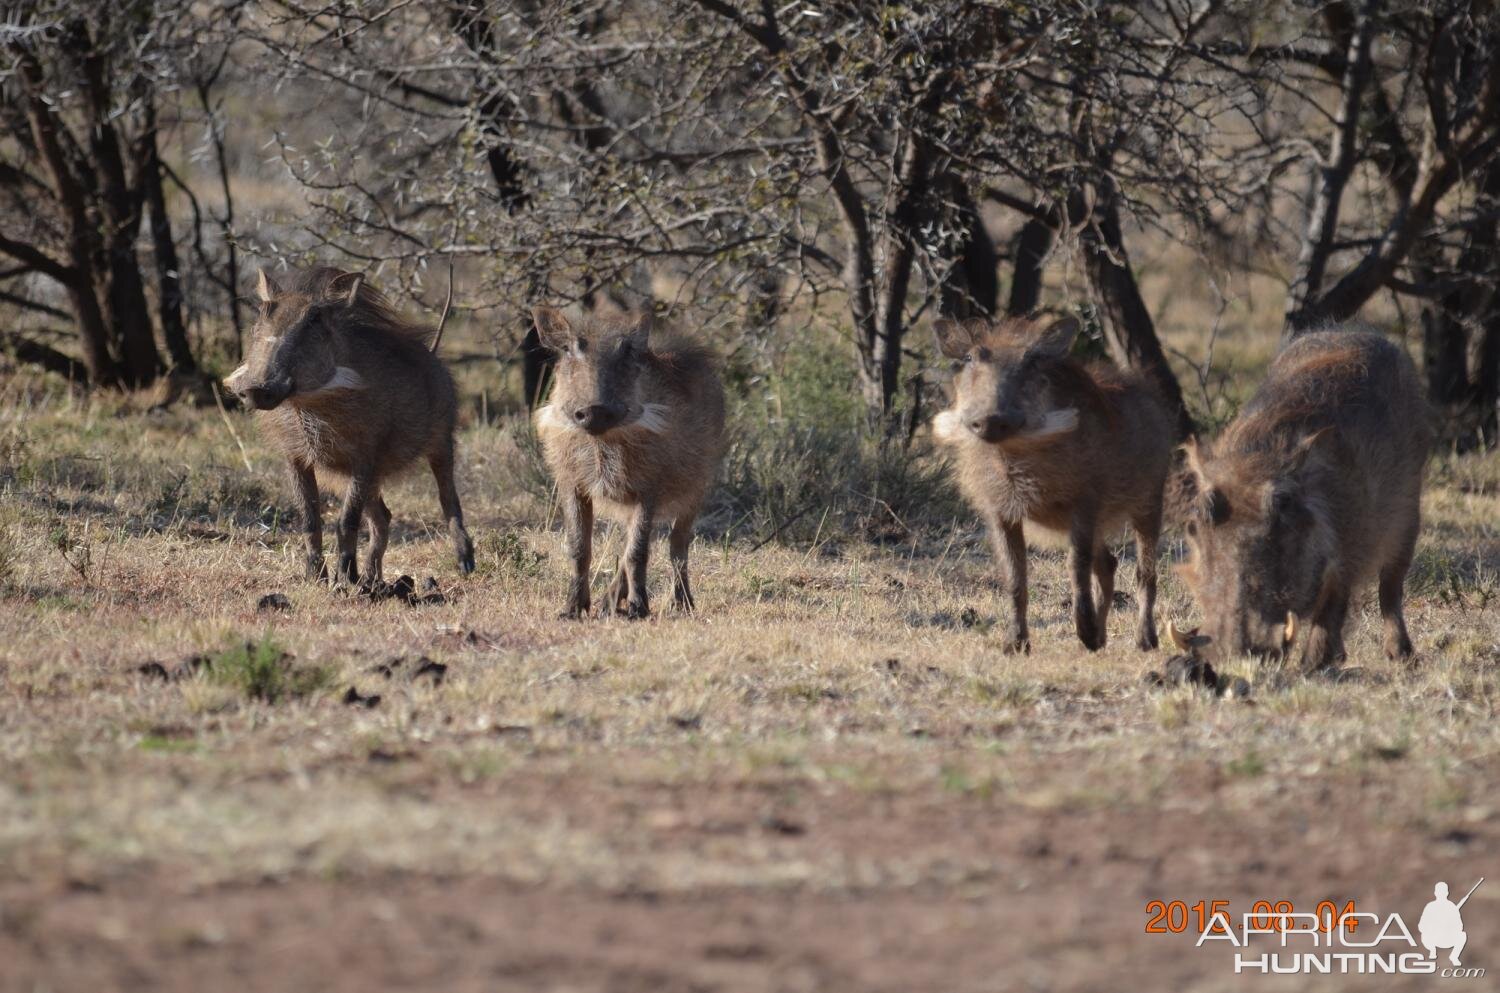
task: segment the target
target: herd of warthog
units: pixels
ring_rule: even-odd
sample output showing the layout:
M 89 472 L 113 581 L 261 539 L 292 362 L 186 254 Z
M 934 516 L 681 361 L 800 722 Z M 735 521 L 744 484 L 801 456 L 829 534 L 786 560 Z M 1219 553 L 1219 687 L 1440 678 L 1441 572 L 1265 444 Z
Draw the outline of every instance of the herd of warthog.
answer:
M 1418 533 L 1422 476 L 1433 428 L 1413 364 L 1401 349 L 1373 332 L 1336 328 L 1305 335 L 1283 350 L 1238 418 L 1212 443 L 1190 439 L 1174 472 L 1173 418 L 1147 380 L 1108 364 L 1075 360 L 1076 318 L 935 321 L 938 349 L 956 364 L 953 405 L 935 418 L 933 435 L 950 449 L 959 486 L 988 529 L 1011 612 L 1001 643 L 1010 652 L 1030 649 L 1025 524 L 1064 535 L 1070 546 L 1071 607 L 1076 635 L 1089 651 L 1104 646 L 1117 562 L 1108 542 L 1127 525 L 1135 535 L 1139 649 L 1154 650 L 1157 550 L 1167 493 L 1173 493 L 1191 555 L 1181 569 L 1205 618 L 1202 629 L 1170 630 L 1175 642 L 1196 652 L 1288 657 L 1299 626 L 1306 632 L 1301 664 L 1310 670 L 1338 662 L 1350 597 L 1377 580 L 1386 654 L 1401 659 L 1413 652 L 1402 614 L 1403 585 Z M 428 330 L 409 324 L 358 274 L 321 268 L 259 279 L 260 310 L 248 359 L 227 382 L 251 406 L 289 463 L 304 511 L 309 576 L 324 577 L 317 471 L 348 481 L 337 525 L 337 583 L 379 583 L 391 516 L 381 496 L 381 484 L 422 457 L 432 469 L 460 568 L 469 573 L 475 563 L 453 478 L 456 391 Z M 694 608 L 686 561 L 695 523 L 724 451 L 725 400 L 712 355 L 699 344 L 652 335 L 651 315 L 623 313 L 572 321 L 559 311 L 539 306 L 532 314 L 541 342 L 557 356 L 552 392 L 534 422 L 563 506 L 572 571 L 563 616 L 588 614 L 594 509 L 623 523 L 627 541 L 599 612 L 637 618 L 648 616 L 647 552 L 655 525 L 668 522 L 673 604 Z M 361 517 L 370 523 L 371 544 L 362 574 L 355 557 Z

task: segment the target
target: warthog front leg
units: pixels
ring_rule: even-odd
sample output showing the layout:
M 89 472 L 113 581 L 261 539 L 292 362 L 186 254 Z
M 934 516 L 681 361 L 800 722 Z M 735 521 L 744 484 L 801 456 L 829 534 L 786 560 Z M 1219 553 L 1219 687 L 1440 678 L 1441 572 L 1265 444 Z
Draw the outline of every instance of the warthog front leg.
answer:
M 1414 520 L 1396 553 L 1381 569 L 1378 588 L 1379 604 L 1384 626 L 1383 647 L 1387 658 L 1394 660 L 1409 659 L 1413 654 L 1413 647 L 1406 628 L 1403 611 L 1404 583 L 1413 556 L 1418 527 Z
M 1157 593 L 1157 545 L 1160 531 L 1161 517 L 1159 510 L 1147 518 L 1135 523 L 1137 559 L 1136 574 L 1139 603 L 1137 647 L 1144 651 L 1156 650 L 1159 643 L 1154 621 L 1154 612 Z
M 454 461 L 451 443 L 429 458 L 429 463 L 437 484 L 441 509 L 449 530 L 458 564 L 463 574 L 472 573 L 475 567 L 472 541 L 464 526 L 462 512 L 454 477 Z
M 624 613 L 628 594 L 628 580 L 626 559 L 623 551 L 616 561 L 616 565 L 599 610 L 601 617 L 608 617 L 618 613 Z
M 647 568 L 653 521 L 653 506 L 644 499 L 638 506 L 628 526 L 623 564 L 628 578 L 628 596 L 624 615 L 631 619 L 642 619 L 649 615 Z
M 1103 637 L 1098 626 L 1098 615 L 1094 604 L 1091 578 L 1094 568 L 1095 516 L 1091 508 L 1081 509 L 1075 514 L 1070 532 L 1071 545 L 1070 564 L 1075 630 L 1081 642 L 1092 652 L 1103 646 Z
M 1302 658 L 1303 671 L 1313 671 L 1333 665 L 1346 657 L 1342 636 L 1348 608 L 1349 592 L 1342 588 L 1330 588 L 1324 592 L 1318 608 L 1313 616 Z
M 1028 598 L 1026 547 L 1021 521 L 1011 522 L 996 517 L 990 520 L 988 530 L 997 562 L 1002 593 L 1011 600 L 1011 616 L 1002 638 L 1002 648 L 1008 652 L 1029 652 L 1030 646 L 1027 620 Z
M 578 618 L 586 616 L 590 607 L 590 574 L 593 528 L 593 504 L 588 495 L 575 491 L 564 496 L 563 506 L 568 554 L 573 564 L 573 575 L 570 581 L 568 597 L 561 618 Z
M 339 557 L 335 577 L 335 583 L 357 584 L 359 578 L 356 563 L 359 531 L 366 502 L 375 490 L 372 473 L 367 469 L 356 470 L 351 478 L 338 519 L 336 532 Z
M 367 584 L 378 584 L 383 578 L 383 556 L 388 543 L 392 516 L 382 497 L 377 494 L 366 502 L 364 513 L 370 529 L 371 543 L 368 551 L 363 576 Z
M 1093 571 L 1096 584 L 1095 598 L 1096 621 L 1099 647 L 1103 647 L 1107 640 L 1107 619 L 1113 604 L 1114 584 L 1118 561 L 1117 557 L 1106 546 L 1101 544 L 1094 550 L 1093 563 Z
M 688 575 L 688 555 L 693 536 L 693 526 L 696 515 L 689 514 L 678 518 L 674 523 L 669 537 L 669 551 L 673 584 L 674 606 L 690 613 L 696 608 L 691 592 Z
M 326 579 L 326 569 L 323 558 L 323 539 L 320 500 L 314 467 L 293 462 L 290 467 L 300 504 L 305 544 L 305 571 L 307 578 L 315 580 Z

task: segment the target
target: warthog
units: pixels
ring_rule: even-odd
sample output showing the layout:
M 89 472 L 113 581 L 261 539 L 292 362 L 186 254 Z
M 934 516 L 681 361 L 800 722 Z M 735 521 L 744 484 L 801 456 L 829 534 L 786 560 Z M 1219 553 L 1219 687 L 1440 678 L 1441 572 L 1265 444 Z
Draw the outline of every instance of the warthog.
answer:
M 539 306 L 532 312 L 541 341 L 558 355 L 550 401 L 535 412 L 535 423 L 564 508 L 568 547 L 574 570 L 563 617 L 579 617 L 590 609 L 589 577 L 595 504 L 627 526 L 626 544 L 600 613 L 639 618 L 649 615 L 646 562 L 654 521 L 672 521 L 669 543 L 675 606 L 688 611 L 694 606 L 686 568 L 693 526 L 722 455 L 725 413 L 722 387 L 711 356 L 705 349 L 682 342 L 650 343 L 651 315 L 592 316 L 575 326 L 558 310 Z
M 1377 334 L 1345 329 L 1306 334 L 1287 346 L 1272 362 L 1266 378 L 1232 424 L 1212 446 L 1189 441 L 1181 485 L 1191 558 L 1182 568 L 1205 620 L 1203 637 L 1189 631 L 1181 642 L 1208 646 L 1218 654 L 1284 656 L 1290 651 L 1299 619 L 1308 623 L 1301 664 L 1313 670 L 1343 658 L 1342 634 L 1351 594 L 1377 577 L 1386 655 L 1393 660 L 1413 653 L 1402 612 L 1403 587 L 1420 526 L 1420 497 L 1424 466 L 1432 436 L 1431 417 L 1413 364 L 1401 349 Z
M 954 405 L 935 418 L 935 437 L 954 447 L 959 486 L 986 523 L 1001 571 L 1002 586 L 1015 608 L 1004 639 L 1007 650 L 1029 650 L 1026 548 L 1023 521 L 1068 535 L 1071 546 L 1072 611 L 1077 636 L 1090 651 L 1104 646 L 1117 560 L 1105 542 L 1126 523 L 1136 534 L 1139 610 L 1136 643 L 1143 651 L 1155 648 L 1156 547 L 1161 525 L 1164 484 L 1172 458 L 1172 418 L 1146 380 L 1106 364 L 1082 364 L 1068 356 L 1080 325 L 1071 316 L 1051 319 L 1007 319 L 996 322 L 938 320 L 934 328 L 942 354 L 958 361 Z
M 273 278 L 262 270 L 258 280 L 259 311 L 248 359 L 225 383 L 258 411 L 258 420 L 289 462 L 302 507 L 306 537 L 306 568 L 309 578 L 325 577 L 317 470 L 346 478 L 348 485 L 337 523 L 338 561 L 336 581 L 357 583 L 356 550 L 361 516 L 370 521 L 371 541 L 363 576 L 366 583 L 380 582 L 391 515 L 381 495 L 381 484 L 423 456 L 437 480 L 441 506 L 461 570 L 473 571 L 473 545 L 464 527 L 454 476 L 454 439 L 457 404 L 453 379 L 427 343 L 432 332 L 402 320 L 387 299 L 356 274 L 329 268 L 314 268 Z

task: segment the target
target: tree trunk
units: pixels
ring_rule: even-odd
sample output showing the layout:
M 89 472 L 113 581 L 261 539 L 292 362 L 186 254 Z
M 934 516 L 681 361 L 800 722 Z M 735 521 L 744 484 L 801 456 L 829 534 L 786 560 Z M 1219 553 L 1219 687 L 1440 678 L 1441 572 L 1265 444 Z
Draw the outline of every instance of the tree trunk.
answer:
M 1025 316 L 1035 311 L 1040 302 L 1045 261 L 1055 241 L 1057 232 L 1055 227 L 1035 218 L 1029 218 L 1016 236 L 1014 251 L 1015 259 L 1007 312 L 1010 316 Z
M 153 382 L 163 369 L 156 346 L 135 244 L 139 232 L 142 198 L 128 181 L 109 88 L 110 69 L 82 21 L 75 21 L 65 30 L 63 47 L 79 62 L 88 114 L 89 159 L 95 175 L 103 232 L 102 282 L 101 309 L 117 346 L 123 377 L 128 386 L 141 387 Z
M 178 372 L 191 373 L 196 371 L 196 364 L 190 348 L 183 316 L 180 267 L 163 189 L 155 120 L 154 94 L 147 92 L 141 98 L 146 101 L 147 134 L 143 136 L 145 158 L 141 165 L 140 183 L 144 184 L 147 205 L 150 212 L 150 226 L 158 280 L 158 312 L 163 335 L 171 361 Z
M 1487 443 L 1493 447 L 1500 443 L 1500 292 L 1492 298 L 1483 322 L 1483 332 L 1474 371 L 1473 402 L 1479 413 L 1481 426 L 1485 432 Z M 1492 268 L 1493 278 L 1500 280 L 1500 255 L 1496 255 Z
M 1462 270 L 1469 280 L 1465 290 L 1470 295 L 1466 301 L 1471 322 L 1480 335 L 1470 389 L 1470 401 L 1479 413 L 1480 425 L 1490 446 L 1500 444 L 1500 359 L 1500 232 L 1492 219 L 1473 231 L 1463 257 Z M 1485 171 L 1480 210 L 1500 211 L 1500 161 L 1492 161 Z
M 1090 292 L 1112 356 L 1116 363 L 1139 371 L 1154 383 L 1174 418 L 1176 435 L 1180 441 L 1194 431 L 1178 383 L 1170 369 L 1132 271 L 1122 237 L 1117 194 L 1110 186 L 1102 191 L 1094 208 L 1093 222 L 1085 228 L 1081 239 Z
M 955 249 L 954 257 L 942 284 L 939 310 L 943 315 L 961 319 L 994 316 L 999 294 L 997 253 L 977 208 L 963 180 L 950 171 L 944 175 L 943 182 L 956 213 L 956 223 L 964 233 Z
M 1346 52 L 1332 144 L 1325 164 L 1320 167 L 1314 180 L 1308 219 L 1288 296 L 1284 333 L 1288 340 L 1329 318 L 1321 290 L 1337 237 L 1341 197 L 1359 159 L 1358 136 L 1360 109 L 1371 74 L 1371 51 L 1377 0 L 1363 0 L 1351 24 L 1344 4 L 1331 4 L 1326 16 L 1337 37 L 1344 39 Z

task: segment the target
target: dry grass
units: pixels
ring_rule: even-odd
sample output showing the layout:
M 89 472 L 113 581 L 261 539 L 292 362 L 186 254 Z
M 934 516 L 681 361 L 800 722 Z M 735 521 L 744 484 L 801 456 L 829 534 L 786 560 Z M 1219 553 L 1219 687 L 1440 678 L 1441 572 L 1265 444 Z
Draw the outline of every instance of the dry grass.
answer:
M 219 416 L 178 409 L 145 415 L 125 399 L 78 399 L 19 375 L 6 382 L 0 454 L 0 889 L 64 879 L 95 887 L 146 867 L 167 867 L 193 887 L 389 873 L 492 878 L 549 892 L 865 894 L 962 891 L 1018 885 L 1003 844 L 961 826 L 979 820 L 1063 847 L 1072 827 L 1137 824 L 1094 858 L 1153 858 L 1181 844 L 1149 824 L 1215 819 L 1232 824 L 1324 823 L 1307 855 L 1360 881 L 1363 863 L 1343 847 L 1361 832 L 1379 830 L 1410 857 L 1396 872 L 1427 878 L 1430 839 L 1469 838 L 1444 863 L 1466 867 L 1496 833 L 1495 758 L 1500 748 L 1500 456 L 1436 463 L 1408 616 L 1421 659 L 1411 668 L 1384 661 L 1372 602 L 1356 611 L 1348 644 L 1356 674 L 1338 683 L 1240 665 L 1255 687 L 1251 704 L 1219 699 L 1200 689 L 1147 690 L 1141 674 L 1164 661 L 1130 648 L 1131 608 L 1113 614 L 1109 648 L 1088 657 L 1069 631 L 1061 553 L 1032 553 L 1033 654 L 1001 656 L 987 631 L 1000 607 L 977 528 L 922 528 L 901 545 L 873 546 L 852 538 L 749 550 L 749 541 L 701 541 L 694 553 L 699 616 L 664 614 L 643 623 L 557 620 L 567 569 L 521 425 L 473 426 L 462 434 L 462 489 L 481 567 L 470 580 L 456 576 L 427 477 L 404 480 L 388 498 L 397 519 L 386 571 L 437 577 L 448 602 L 415 607 L 343 596 L 299 579 L 300 549 L 280 471 L 239 414 L 251 471 Z M 1225 883 L 1257 898 L 1322 897 L 1295 891 L 1308 864 L 1270 853 Z M 139 672 L 153 661 L 171 673 L 192 655 L 219 656 L 175 680 Z M 1070 877 L 1036 869 L 1029 884 L 1060 899 Z M 1168 576 L 1163 609 L 1186 614 L 1185 592 Z M 259 597 L 285 592 L 290 612 L 256 612 Z M 446 667 L 445 679 L 415 674 L 422 656 Z M 653 562 L 657 606 L 665 608 L 663 561 Z

